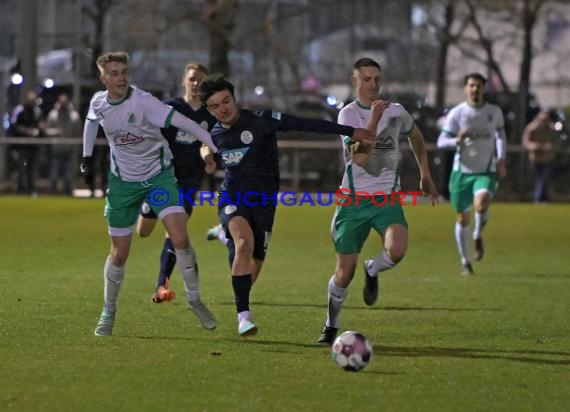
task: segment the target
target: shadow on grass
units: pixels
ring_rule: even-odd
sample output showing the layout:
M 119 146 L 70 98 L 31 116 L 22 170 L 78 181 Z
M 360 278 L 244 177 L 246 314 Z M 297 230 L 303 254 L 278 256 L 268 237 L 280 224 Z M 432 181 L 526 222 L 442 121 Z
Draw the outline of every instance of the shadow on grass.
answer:
M 394 306 L 374 306 L 372 307 L 356 305 L 346 305 L 342 308 L 347 309 L 381 311 L 435 311 L 458 312 L 498 312 L 501 310 L 497 308 L 461 308 L 439 307 L 423 307 L 401 306 L 402 307 Z M 293 307 L 314 308 L 327 309 L 327 303 L 320 304 L 308 303 L 285 303 L 273 302 L 258 301 L 249 303 L 252 305 L 274 307 Z M 218 305 L 227 306 L 235 306 L 235 302 L 223 302 Z
M 274 341 L 258 339 L 257 337 L 241 337 L 236 334 L 235 338 L 231 338 L 216 336 L 211 337 L 197 336 L 176 336 L 154 335 L 156 336 L 130 335 L 120 336 L 121 338 L 132 339 L 155 340 L 171 340 L 190 341 L 213 342 L 246 343 L 253 343 L 263 345 L 287 345 L 299 347 L 313 347 L 318 348 L 320 347 L 314 344 L 294 342 L 284 341 Z
M 510 350 L 432 347 L 406 347 L 374 345 L 374 353 L 378 356 L 447 358 L 503 360 L 526 363 L 561 366 L 570 366 L 570 352 L 563 352 L 532 350 Z M 283 340 L 266 340 L 255 337 L 241 338 L 223 338 L 217 337 L 207 338 L 203 337 L 157 336 L 124 336 L 128 338 L 151 340 L 176 340 L 222 342 L 235 343 L 260 346 L 262 352 L 277 353 L 288 353 L 300 355 L 294 348 L 312 349 L 322 351 L 327 351 L 331 348 L 319 346 L 314 343 L 295 342 Z M 560 356 L 566 359 L 544 359 L 537 356 Z M 212 352 L 211 356 L 218 356 L 222 353 Z
M 382 356 L 419 357 L 441 357 L 452 358 L 475 359 L 492 359 L 505 360 L 517 362 L 565 366 L 570 365 L 570 352 L 557 352 L 526 350 L 515 350 L 511 351 L 505 350 L 481 349 L 457 348 L 431 347 L 398 347 L 392 346 L 374 345 L 374 352 Z M 529 355 L 563 356 L 568 358 L 556 360 L 532 357 Z
M 528 363 L 536 363 L 540 364 L 565 366 L 570 365 L 570 352 L 557 352 L 526 350 L 515 350 L 511 351 L 505 350 L 481 349 L 432 347 L 399 347 L 378 345 L 374 345 L 374 352 L 381 356 L 420 357 L 441 357 L 471 359 L 497 359 Z M 243 341 L 248 343 L 267 346 L 280 345 L 288 345 L 296 347 L 323 349 L 328 350 L 328 347 L 321 347 L 314 344 L 309 344 L 294 342 L 249 339 Z M 557 356 L 567 357 L 567 359 L 544 359 L 537 357 L 530 357 L 534 355 Z M 283 353 L 290 353 L 287 349 L 279 350 L 272 349 L 270 352 Z

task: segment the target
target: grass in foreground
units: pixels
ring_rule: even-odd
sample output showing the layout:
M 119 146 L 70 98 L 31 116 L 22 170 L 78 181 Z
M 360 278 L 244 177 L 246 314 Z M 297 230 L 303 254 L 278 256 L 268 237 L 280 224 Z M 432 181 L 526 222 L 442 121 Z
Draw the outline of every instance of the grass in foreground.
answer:
M 375 344 L 373 362 L 361 373 L 346 373 L 332 363 L 328 350 L 313 346 L 325 320 L 327 282 L 334 269 L 334 255 L 328 232 L 332 208 L 280 207 L 266 265 L 252 293 L 252 308 L 261 333 L 245 341 L 238 337 L 226 252 L 221 244 L 204 240 L 205 229 L 217 222 L 215 208 L 198 207 L 189 226 L 200 264 L 203 297 L 221 323 L 215 332 L 204 331 L 182 302 L 183 286 L 176 273 L 173 285 L 179 296 L 173 303 L 157 305 L 150 302 L 163 234 L 159 229 L 148 239 L 135 239 L 120 300 L 114 337 L 101 339 L 92 335 L 102 304 L 102 267 L 109 247 L 101 200 L 1 197 L 0 286 L 3 291 L 0 308 L 0 410 L 80 411 L 93 410 L 284 411 L 288 410 L 431 411 L 564 411 L 570 403 L 570 340 L 568 325 L 570 294 L 568 205 L 494 204 L 485 234 L 486 259 L 475 266 L 476 276 L 466 279 L 458 276 L 460 268 L 453 239 L 453 214 L 448 205 L 409 207 L 406 211 L 410 227 L 410 248 L 403 263 L 381 276 L 379 304 L 370 308 L 361 301 L 362 277 L 360 266 L 342 314 L 342 329 L 360 330 Z M 376 254 L 381 244 L 373 234 L 363 252 L 363 258 Z

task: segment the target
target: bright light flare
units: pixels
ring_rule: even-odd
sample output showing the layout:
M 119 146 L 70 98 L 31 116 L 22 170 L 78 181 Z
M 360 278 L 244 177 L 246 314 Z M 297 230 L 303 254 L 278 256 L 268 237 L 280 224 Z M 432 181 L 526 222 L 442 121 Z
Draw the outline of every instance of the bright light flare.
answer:
M 18 73 L 14 73 L 11 77 L 11 82 L 12 84 L 17 86 L 22 84 L 23 82 L 23 77 L 22 75 Z

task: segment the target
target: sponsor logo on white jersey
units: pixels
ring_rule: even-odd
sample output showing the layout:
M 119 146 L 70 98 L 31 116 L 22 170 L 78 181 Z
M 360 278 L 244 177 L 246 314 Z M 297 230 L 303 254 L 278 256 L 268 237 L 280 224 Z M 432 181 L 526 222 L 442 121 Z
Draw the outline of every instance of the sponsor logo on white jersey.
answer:
M 114 142 L 116 146 L 124 146 L 137 144 L 145 139 L 141 136 L 137 136 L 129 132 L 125 135 L 124 133 L 119 133 L 114 136 Z
M 376 140 L 375 149 L 388 150 L 394 150 L 395 148 L 395 144 L 394 140 L 390 135 L 386 136 L 385 136 L 379 135 L 381 136 L 377 136 Z

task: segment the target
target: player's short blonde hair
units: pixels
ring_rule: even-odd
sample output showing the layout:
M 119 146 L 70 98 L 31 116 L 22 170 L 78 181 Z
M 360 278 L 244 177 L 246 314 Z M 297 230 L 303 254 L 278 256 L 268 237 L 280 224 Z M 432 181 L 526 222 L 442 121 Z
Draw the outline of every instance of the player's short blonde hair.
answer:
M 204 65 L 197 63 L 188 63 L 185 68 L 184 71 L 184 76 L 191 70 L 195 70 L 199 71 L 203 73 L 207 76 L 209 73 L 208 74 L 208 70 Z
M 128 65 L 129 61 L 129 56 L 127 52 L 121 51 L 112 51 L 114 52 L 109 52 L 102 55 L 97 58 L 96 63 L 99 70 L 102 75 L 104 73 L 106 64 L 112 62 L 117 62 L 122 63 Z

